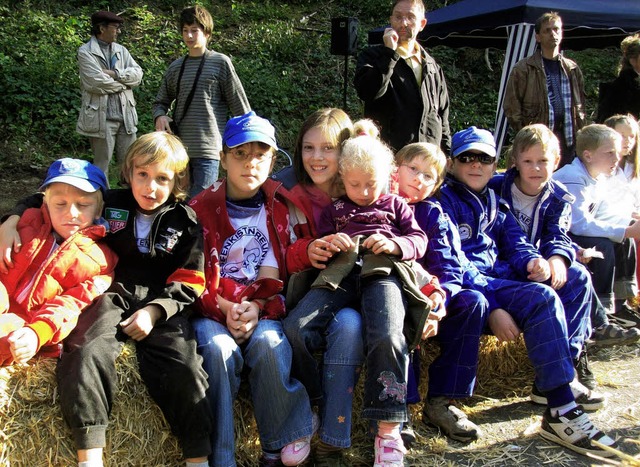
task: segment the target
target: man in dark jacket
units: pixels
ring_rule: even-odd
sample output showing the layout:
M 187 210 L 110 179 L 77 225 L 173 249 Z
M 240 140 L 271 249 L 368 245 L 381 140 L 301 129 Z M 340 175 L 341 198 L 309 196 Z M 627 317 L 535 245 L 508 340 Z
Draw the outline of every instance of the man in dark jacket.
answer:
M 382 139 L 397 151 L 407 144 L 422 141 L 438 145 L 445 153 L 449 152 L 451 139 L 448 119 L 449 111 L 449 98 L 444 74 L 435 61 L 417 42 L 417 35 L 426 25 L 425 8 L 422 0 L 395 0 L 390 19 L 391 26 L 385 30 L 383 37 L 384 44 L 369 47 L 359 54 L 354 83 L 358 94 L 365 104 L 364 115 L 372 119 L 380 126 Z

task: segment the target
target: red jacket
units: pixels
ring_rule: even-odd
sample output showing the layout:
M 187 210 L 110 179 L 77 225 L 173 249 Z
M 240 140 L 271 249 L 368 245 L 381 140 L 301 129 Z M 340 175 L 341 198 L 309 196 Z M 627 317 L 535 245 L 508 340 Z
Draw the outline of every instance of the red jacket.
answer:
M 307 252 L 307 246 L 313 240 L 308 223 L 298 223 L 292 217 L 295 212 L 299 212 L 289 192 L 283 188 L 281 183 L 268 178 L 261 188 L 265 195 L 265 206 L 267 213 L 269 235 L 277 262 L 281 281 L 260 280 L 261 288 L 241 285 L 220 276 L 219 252 L 227 238 L 235 233 L 235 229 L 231 226 L 226 206 L 226 179 L 215 182 L 212 186 L 195 197 L 189 203 L 196 213 L 203 228 L 204 240 L 206 289 L 197 302 L 199 310 L 205 315 L 225 324 L 226 318 L 219 308 L 217 301 L 218 294 L 231 301 L 238 303 L 244 297 L 250 300 L 254 298 L 266 298 L 280 291 L 287 280 L 289 274 L 311 267 Z M 268 303 L 261 317 L 271 319 L 279 319 L 284 312 L 284 307 L 269 308 Z
M 52 226 L 47 209 L 44 207 L 27 209 L 19 222 L 17 229 L 23 244 L 21 250 L 13 256 L 15 267 L 6 274 L 0 274 L 0 281 L 5 287 L 9 297 L 9 312 L 24 320 L 27 324 L 38 336 L 38 351 L 44 346 L 57 346 L 75 327 L 79 314 L 92 300 L 106 291 L 112 281 L 118 257 L 105 245 L 96 242 L 105 236 L 106 228 L 101 225 L 93 225 L 73 235 L 63 242 L 53 253 L 49 254 L 55 241 L 52 231 Z M 17 304 L 16 299 L 25 288 L 29 289 L 25 299 Z M 7 310 L 0 310 L 1 314 Z

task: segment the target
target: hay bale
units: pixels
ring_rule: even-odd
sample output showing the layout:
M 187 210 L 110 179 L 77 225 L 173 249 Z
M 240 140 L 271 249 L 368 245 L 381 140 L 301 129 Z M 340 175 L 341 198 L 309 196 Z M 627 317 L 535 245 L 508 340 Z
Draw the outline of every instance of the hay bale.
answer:
M 76 464 L 75 448 L 70 431 L 64 422 L 59 408 L 55 372 L 56 361 L 52 359 L 41 359 L 24 366 L 0 368 L 0 466 L 67 466 Z M 108 429 L 105 456 L 107 466 L 135 465 L 176 466 L 183 465 L 181 451 L 160 411 L 150 398 L 138 372 L 134 346 L 128 342 L 117 360 L 118 376 L 118 388 Z M 523 380 L 530 385 L 533 375 L 522 341 L 502 344 L 492 337 L 483 337 L 478 378 L 478 390 L 501 397 L 512 393 Z M 236 458 L 239 466 L 256 466 L 261 450 L 247 385 L 243 384 L 234 408 L 236 425 Z M 348 454 L 354 465 L 369 465 L 372 453 L 369 422 L 359 417 L 363 400 L 363 378 L 361 378 L 354 398 L 353 445 Z M 421 394 L 425 395 L 427 384 L 427 367 L 440 349 L 431 341 L 422 346 L 423 379 L 421 385 Z M 415 455 L 422 456 L 430 453 L 419 451 Z

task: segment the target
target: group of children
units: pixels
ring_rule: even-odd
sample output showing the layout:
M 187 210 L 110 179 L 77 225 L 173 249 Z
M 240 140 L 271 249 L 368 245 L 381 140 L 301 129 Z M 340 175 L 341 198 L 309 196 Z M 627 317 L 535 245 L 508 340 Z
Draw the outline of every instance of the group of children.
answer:
M 248 378 L 262 451 L 260 466 L 299 465 L 310 456 L 312 435 L 320 435 L 314 465 L 349 465 L 342 453 L 349 446 L 352 394 L 365 361 L 363 416 L 375 426 L 374 466 L 402 465 L 406 449 L 400 431 L 409 421 L 408 403 L 416 400 L 416 365 L 410 365 L 410 353 L 423 339 L 436 336 L 441 352 L 431 365 L 423 417 L 453 439 L 472 442 L 483 434 L 452 401 L 473 394 L 481 335 L 489 332 L 505 342 L 522 334 L 535 372 L 531 400 L 546 406 L 540 432 L 543 437 L 581 453 L 611 454 L 591 442 L 615 448 L 616 442 L 593 425 L 586 413 L 605 405 L 586 366 L 586 343 L 593 329 L 624 343 L 638 341 L 640 331 L 607 322 L 635 296 L 635 239 L 640 238 L 636 205 L 617 215 L 607 209 L 601 187 L 617 169 L 630 185 L 637 177 L 637 124 L 630 126 L 636 141 L 618 170 L 621 136 L 605 125 L 589 125 L 578 133 L 576 161 L 555 173 L 560 153 L 556 136 L 542 124 L 526 127 L 517 134 L 511 152 L 511 169 L 496 176 L 497 153 L 491 132 L 473 127 L 455 133 L 449 159 L 435 145 L 414 142 L 393 155 L 370 122 L 353 122 L 339 109 L 323 109 L 310 116 L 300 133 L 292 167 L 270 178 L 278 150 L 274 126 L 252 112 L 231 119 L 225 127 L 220 162 L 227 175 L 186 203 L 189 182 L 187 154 L 179 139 L 163 131 L 145 135 L 132 144 L 122 168 L 123 189 L 109 190 L 101 170 L 83 160 L 63 159 L 52 164 L 40 194 L 25 199 L 0 227 L 0 306 L 0 355 L 3 365 L 26 362 L 35 355 L 60 355 L 57 372 L 63 416 L 73 431 L 80 466 L 100 466 L 116 379 L 114 362 L 124 340 L 135 340 L 142 378 L 182 446 L 187 465 L 235 466 L 233 402 L 244 374 Z M 593 258 L 585 265 L 595 246 L 605 258 Z M 300 296 L 288 306 L 287 294 Z M 297 291 L 286 287 L 296 279 Z

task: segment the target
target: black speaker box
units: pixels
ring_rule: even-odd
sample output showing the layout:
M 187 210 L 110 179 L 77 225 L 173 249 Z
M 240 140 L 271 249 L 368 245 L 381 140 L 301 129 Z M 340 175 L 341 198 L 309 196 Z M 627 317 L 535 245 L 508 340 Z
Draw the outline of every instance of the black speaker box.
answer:
M 358 18 L 348 17 L 331 18 L 331 44 L 330 53 L 333 55 L 351 55 L 355 54 L 357 50 L 358 30 Z

